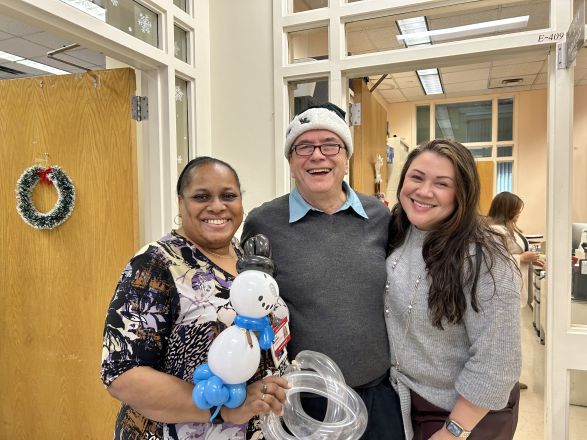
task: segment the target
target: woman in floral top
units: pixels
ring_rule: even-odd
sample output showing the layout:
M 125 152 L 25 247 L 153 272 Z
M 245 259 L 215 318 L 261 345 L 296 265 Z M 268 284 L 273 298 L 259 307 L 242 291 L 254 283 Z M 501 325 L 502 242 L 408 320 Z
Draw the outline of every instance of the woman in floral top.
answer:
M 195 368 L 206 361 L 211 343 L 218 334 L 233 322 L 236 314 L 229 302 L 229 289 L 236 273 L 236 262 L 241 253 L 238 241 L 233 237 L 243 218 L 240 183 L 234 169 L 224 162 L 208 157 L 200 157 L 189 162 L 180 176 L 177 187 L 181 227 L 153 243 L 148 244 L 134 256 L 123 271 L 107 313 L 104 334 L 101 375 L 104 383 L 112 396 L 122 401 L 115 428 L 114 440 L 203 439 L 211 440 L 262 439 L 257 415 L 272 412 L 281 414 L 288 383 L 278 375 L 285 367 L 284 363 L 277 364 L 269 352 L 262 351 L 259 369 L 247 385 L 247 397 L 242 405 L 233 409 L 222 406 L 219 423 L 210 423 L 211 411 L 197 408 L 192 401 L 193 380 L 192 375 Z M 280 299 L 269 318 L 275 327 L 288 320 L 288 310 Z

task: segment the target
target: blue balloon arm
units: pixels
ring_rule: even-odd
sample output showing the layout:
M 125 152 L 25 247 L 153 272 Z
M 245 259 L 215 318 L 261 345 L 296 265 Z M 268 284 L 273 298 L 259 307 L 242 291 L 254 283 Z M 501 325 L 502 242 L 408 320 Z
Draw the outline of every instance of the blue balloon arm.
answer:
M 264 328 L 259 340 L 259 345 L 262 349 L 267 350 L 270 348 L 275 336 L 274 332 L 270 324 Z

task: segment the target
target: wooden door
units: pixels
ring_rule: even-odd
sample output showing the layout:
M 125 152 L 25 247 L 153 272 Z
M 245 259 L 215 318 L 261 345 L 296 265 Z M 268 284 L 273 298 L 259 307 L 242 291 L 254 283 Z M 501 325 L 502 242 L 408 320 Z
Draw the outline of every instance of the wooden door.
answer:
M 353 79 L 353 86 L 355 103 L 361 103 L 361 124 L 353 127 L 353 138 L 354 152 L 350 162 L 350 186 L 357 191 L 370 195 L 375 195 L 375 162 L 378 154 L 384 159 L 380 170 L 382 177 L 380 187 L 380 192 L 385 192 L 387 187 L 387 113 L 385 108 L 375 99 L 362 79 Z
M 0 199 L 2 209 L 0 267 L 0 326 L 2 333 L 0 344 L 0 439 L 105 439 L 112 437 L 114 418 L 118 405 L 106 392 L 99 377 L 103 325 L 106 309 L 122 269 L 138 245 L 136 149 L 135 123 L 131 119 L 130 101 L 135 89 L 135 74 L 130 68 L 108 71 L 96 71 L 81 75 L 38 77 L 0 82 L 0 163 L 4 164 L 0 184 Z M 72 180 L 76 191 L 75 207 L 69 219 L 55 229 L 39 230 L 27 225 L 16 211 L 15 187 L 19 177 L 44 151 L 49 154 L 49 165 L 59 165 Z M 39 211 L 48 211 L 56 201 L 55 188 L 38 184 L 33 193 L 33 199 Z
M 480 185 L 481 189 L 480 200 L 480 210 L 482 215 L 487 215 L 494 195 L 494 163 L 490 161 L 476 161 L 477 168 L 480 178 Z

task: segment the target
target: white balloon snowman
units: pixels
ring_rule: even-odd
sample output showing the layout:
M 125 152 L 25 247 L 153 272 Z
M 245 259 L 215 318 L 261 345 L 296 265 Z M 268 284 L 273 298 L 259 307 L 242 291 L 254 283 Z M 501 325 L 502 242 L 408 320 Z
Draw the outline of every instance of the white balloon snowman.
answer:
M 195 386 L 192 393 L 193 402 L 201 409 L 207 409 L 216 406 L 217 408 L 211 419 L 219 412 L 222 405 L 232 408 L 240 406 L 246 398 L 246 381 L 250 379 L 258 368 L 260 360 L 260 349 L 269 350 L 275 336 L 268 315 L 273 309 L 279 297 L 278 285 L 274 279 L 275 269 L 268 239 L 262 235 L 256 235 L 247 241 L 243 247 L 245 255 L 237 262 L 237 274 L 230 288 L 230 301 L 237 315 L 232 325 L 220 333 L 211 344 L 208 355 L 208 362 L 197 367 L 193 375 Z M 255 333 L 259 331 L 259 339 Z

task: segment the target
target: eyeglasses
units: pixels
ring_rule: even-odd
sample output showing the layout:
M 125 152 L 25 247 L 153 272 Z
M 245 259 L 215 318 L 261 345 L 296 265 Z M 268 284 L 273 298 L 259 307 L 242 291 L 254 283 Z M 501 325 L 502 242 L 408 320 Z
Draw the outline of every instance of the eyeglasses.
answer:
M 302 144 L 294 145 L 293 148 L 297 155 L 303 157 L 307 157 L 311 156 L 314 152 L 317 147 L 324 156 L 333 156 L 338 154 L 341 148 L 345 148 L 337 143 L 324 143 L 319 145 L 307 144 Z

